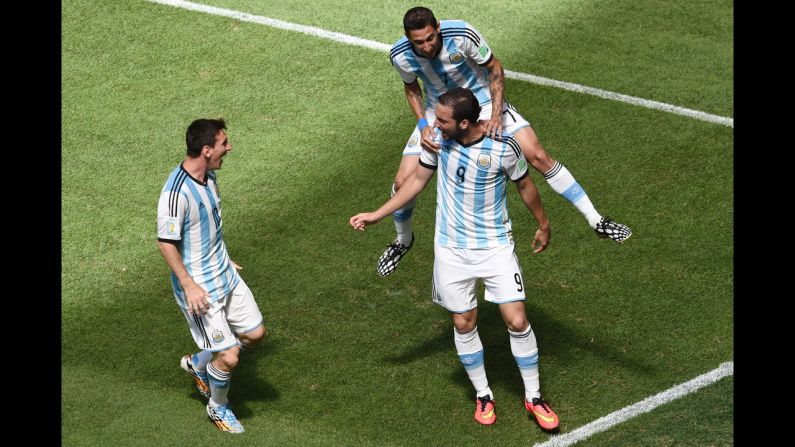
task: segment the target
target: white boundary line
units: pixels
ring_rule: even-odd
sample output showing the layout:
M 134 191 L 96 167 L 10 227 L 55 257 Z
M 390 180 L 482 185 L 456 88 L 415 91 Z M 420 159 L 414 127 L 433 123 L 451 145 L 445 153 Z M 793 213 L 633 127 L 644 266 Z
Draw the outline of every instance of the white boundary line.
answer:
M 302 25 L 247 13 L 180 0 L 147 0 L 147 1 L 220 16 L 227 17 L 242 21 L 255 23 L 286 30 L 298 32 L 350 45 L 359 46 L 383 52 L 390 52 L 391 46 L 386 44 L 310 26 Z M 724 117 L 682 107 L 585 86 L 578 84 L 560 81 L 524 73 L 505 70 L 506 77 L 531 83 L 559 88 L 566 90 L 590 95 L 684 116 L 733 128 L 734 122 L 733 118 Z
M 534 445 L 534 447 L 563 447 L 571 445 L 637 416 L 651 411 L 659 406 L 685 396 L 701 388 L 709 385 L 727 376 L 733 375 L 733 362 L 725 362 L 715 369 L 685 383 L 681 384 L 600 418 L 571 432 L 551 437 L 548 441 Z

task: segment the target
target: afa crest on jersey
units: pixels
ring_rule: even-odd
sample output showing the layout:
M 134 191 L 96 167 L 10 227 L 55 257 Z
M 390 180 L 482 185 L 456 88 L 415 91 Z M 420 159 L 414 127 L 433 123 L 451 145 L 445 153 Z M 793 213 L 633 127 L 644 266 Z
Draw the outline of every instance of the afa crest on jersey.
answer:
M 458 64 L 463 61 L 464 57 L 463 56 L 460 52 L 455 52 L 449 55 L 449 59 L 452 64 Z
M 224 337 L 223 333 L 219 330 L 217 329 L 213 331 L 212 336 L 213 343 L 217 344 L 223 341 L 225 337 Z
M 477 162 L 477 166 L 482 169 L 487 169 L 490 167 L 491 163 L 491 158 L 489 154 L 487 153 L 481 153 L 478 155 Z

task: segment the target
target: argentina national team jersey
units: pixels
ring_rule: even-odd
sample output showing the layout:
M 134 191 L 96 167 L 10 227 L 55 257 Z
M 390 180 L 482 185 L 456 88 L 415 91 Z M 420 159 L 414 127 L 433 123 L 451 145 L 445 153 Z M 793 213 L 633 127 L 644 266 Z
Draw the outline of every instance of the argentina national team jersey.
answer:
M 170 175 L 161 192 L 158 207 L 158 240 L 175 242 L 187 271 L 193 280 L 210 294 L 209 302 L 214 302 L 229 294 L 241 279 L 231 263 L 223 240 L 220 199 L 214 170 L 208 173 L 206 184 L 203 184 L 189 175 L 180 164 Z M 181 307 L 186 308 L 185 294 L 175 274 L 171 272 L 172 287 L 178 303 Z
M 512 137 L 506 137 L 503 142 L 493 140 L 485 136 L 466 146 L 454 140 L 443 140 L 439 155 L 423 149 L 419 163 L 428 169 L 437 169 L 437 198 L 435 243 L 440 246 L 471 249 L 483 249 L 513 243 L 511 232 L 511 221 L 508 215 L 506 191 L 508 180 L 518 181 L 528 174 L 527 163 L 517 142 Z
M 390 53 L 391 62 L 406 84 L 412 84 L 419 77 L 423 82 L 426 109 L 435 108 L 439 97 L 450 89 L 457 87 L 468 88 L 473 92 L 481 106 L 491 102 L 488 70 L 482 66 L 491 62 L 492 52 L 485 40 L 477 30 L 466 22 L 459 20 L 440 20 L 442 47 L 436 58 L 429 59 L 416 53 L 410 40 L 405 36 L 401 37 L 393 46 Z

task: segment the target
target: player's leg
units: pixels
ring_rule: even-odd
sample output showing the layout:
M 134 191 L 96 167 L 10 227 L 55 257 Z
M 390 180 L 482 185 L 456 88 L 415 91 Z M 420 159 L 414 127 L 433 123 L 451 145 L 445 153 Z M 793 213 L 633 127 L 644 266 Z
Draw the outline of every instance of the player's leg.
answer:
M 213 354 L 213 359 L 209 364 L 207 368 L 210 384 L 211 394 L 211 398 L 207 405 L 206 410 L 209 418 L 217 427 L 223 431 L 231 433 L 243 433 L 244 429 L 230 408 L 228 398 L 228 393 L 230 388 L 232 372 L 236 367 L 238 363 L 240 349 L 236 341 L 234 345 L 227 349 Z
M 209 399 L 210 397 L 210 390 L 206 367 L 208 363 L 212 358 L 212 352 L 207 350 L 202 350 L 192 354 L 184 355 L 180 360 L 180 367 L 192 376 L 197 389 L 202 396 Z
M 414 243 L 413 224 L 413 212 L 417 201 L 416 197 L 393 213 L 393 219 L 397 235 L 396 239 L 390 244 L 379 259 L 377 266 L 377 271 L 380 276 L 386 276 L 394 272 L 399 263 Z M 416 126 L 404 149 L 403 155 L 390 192 L 392 197 L 396 193 L 418 166 L 421 150 L 419 130 Z M 434 117 L 429 115 L 428 121 L 432 122 Z
M 454 342 L 458 356 L 476 392 L 475 402 L 476 406 L 474 418 L 478 422 L 485 425 L 493 424 L 496 420 L 494 409 L 493 393 L 489 386 L 484 364 L 484 349 L 477 328 L 477 301 L 474 293 L 476 278 L 471 275 L 466 267 L 466 250 L 435 246 L 433 285 L 433 300 L 450 312 L 454 325 Z
M 551 157 L 542 146 L 535 131 L 521 114 L 506 101 L 503 110 L 503 123 L 506 135 L 512 136 L 519 144 L 527 160 L 538 172 L 542 174 L 551 188 L 566 199 L 580 211 L 599 237 L 608 238 L 620 244 L 631 236 L 631 230 L 625 225 L 614 222 L 608 217 L 604 217 L 597 211 L 586 193 L 566 167 Z
M 199 316 L 191 314 L 185 308 L 179 307 L 185 317 L 194 340 L 201 350 L 197 353 L 183 356 L 180 360 L 180 367 L 189 373 L 193 377 L 195 385 L 200 394 L 209 399 L 211 394 L 207 369 L 208 363 L 212 360 L 213 352 L 233 345 L 228 336 L 220 336 L 221 332 L 215 329 L 218 325 L 227 326 L 219 314 L 223 305 L 220 301 L 211 304 L 208 312 Z
M 524 282 L 518 259 L 512 244 L 489 250 L 494 253 L 477 266 L 483 276 L 486 300 L 499 304 L 499 309 L 508 329 L 511 349 L 516 362 L 525 387 L 525 408 L 535 416 L 542 428 L 550 430 L 558 426 L 559 422 L 558 417 L 541 397 L 539 375 L 537 341 L 525 313 L 525 299 Z
M 209 309 L 203 315 L 192 315 L 183 309 L 183 313 L 188 321 L 194 340 L 201 349 L 212 353 L 212 360 L 207 363 L 206 370 L 207 384 L 210 396 L 206 409 L 209 418 L 221 430 L 233 433 L 240 433 L 245 431 L 229 407 L 228 402 L 228 394 L 231 377 L 231 373 L 237 365 L 237 359 L 240 350 L 233 331 L 226 321 L 226 306 L 232 294 L 223 299 L 210 303 Z

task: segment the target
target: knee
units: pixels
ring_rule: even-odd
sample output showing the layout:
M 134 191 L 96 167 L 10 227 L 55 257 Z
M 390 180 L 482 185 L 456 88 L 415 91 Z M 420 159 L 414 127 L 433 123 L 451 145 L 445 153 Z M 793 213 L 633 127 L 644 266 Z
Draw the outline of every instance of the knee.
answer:
M 476 327 L 476 321 L 472 320 L 465 320 L 461 319 L 463 320 L 458 320 L 454 321 L 455 330 L 460 334 L 466 334 L 472 332 Z
M 523 151 L 527 160 L 533 167 L 542 172 L 547 172 L 553 167 L 555 162 L 536 140 L 536 144 L 528 145 L 528 148 Z
M 239 355 L 238 357 L 239 348 L 235 347 L 218 353 L 214 361 L 222 370 L 229 371 L 235 369 L 238 363 Z
M 247 333 L 238 335 L 238 338 L 245 343 L 246 347 L 253 347 L 261 343 L 264 339 L 267 333 L 267 331 L 263 324 L 256 329 Z
M 529 324 L 527 318 L 523 315 L 518 315 L 506 320 L 506 325 L 509 331 L 514 332 L 524 332 L 528 328 Z

